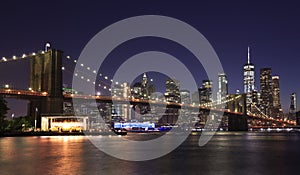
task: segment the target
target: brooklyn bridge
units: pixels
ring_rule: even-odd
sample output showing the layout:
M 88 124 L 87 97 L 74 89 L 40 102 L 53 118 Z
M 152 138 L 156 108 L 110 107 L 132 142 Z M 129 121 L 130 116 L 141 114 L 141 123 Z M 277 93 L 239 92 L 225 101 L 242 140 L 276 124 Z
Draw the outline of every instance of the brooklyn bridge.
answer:
M 226 95 L 224 102 L 225 109 L 219 108 L 220 104 L 214 101 L 207 104 L 201 104 L 177 102 L 172 102 L 159 98 L 155 98 L 139 99 L 129 95 L 127 96 L 116 97 L 113 95 L 104 95 L 105 93 L 98 91 L 93 94 L 84 94 L 76 91 L 76 89 L 68 89 L 63 87 L 63 74 L 65 70 L 63 63 L 63 59 L 69 60 L 72 64 L 76 64 L 76 59 L 72 60 L 69 56 L 64 56 L 63 51 L 48 48 L 40 52 L 29 54 L 24 54 L 18 57 L 7 58 L 3 57 L 0 64 L 5 64 L 8 62 L 19 61 L 29 59 L 30 65 L 30 80 L 28 89 L 19 89 L 16 87 L 2 86 L 0 90 L 0 94 L 7 98 L 14 98 L 28 101 L 28 106 L 27 111 L 28 115 L 35 119 L 37 128 L 41 128 L 41 122 L 42 116 L 72 116 L 79 114 L 88 118 L 90 126 L 95 125 L 100 117 L 106 122 L 111 122 L 116 108 L 120 108 L 121 114 L 124 120 L 141 119 L 154 122 L 161 125 L 172 125 L 176 124 L 180 111 L 188 116 L 193 116 L 198 125 L 204 125 L 208 119 L 210 113 L 223 116 L 217 120 L 221 123 L 218 127 L 227 129 L 231 131 L 246 131 L 250 129 L 261 128 L 292 127 L 297 125 L 295 121 L 279 119 L 263 114 L 259 109 L 254 113 L 247 110 L 246 103 L 246 94 L 236 94 Z M 122 84 L 101 74 L 95 70 L 91 70 L 87 65 L 80 65 L 93 74 L 98 74 L 103 77 L 103 80 L 98 82 L 92 82 L 85 76 L 75 72 L 74 75 L 84 83 L 91 83 L 96 86 L 102 87 L 105 90 L 112 91 L 112 84 Z M 93 108 L 89 106 L 92 101 L 96 101 L 98 110 L 92 110 Z M 146 106 L 147 109 L 150 105 L 152 112 L 142 113 L 142 108 Z M 73 103 L 74 99 L 81 101 L 81 105 L 76 107 Z M 179 109 L 192 109 L 197 112 L 189 113 Z M 135 112 L 132 112 L 134 108 Z

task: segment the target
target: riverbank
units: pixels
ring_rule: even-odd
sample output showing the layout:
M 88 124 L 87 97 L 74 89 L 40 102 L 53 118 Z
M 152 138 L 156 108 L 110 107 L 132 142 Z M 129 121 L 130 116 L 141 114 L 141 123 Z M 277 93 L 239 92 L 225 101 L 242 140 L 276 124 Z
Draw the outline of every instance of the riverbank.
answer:
M 48 132 L 41 131 L 37 132 L 14 132 L 0 133 L 0 137 L 18 137 L 35 136 L 76 136 L 93 135 L 113 135 L 116 133 L 112 132 Z
M 169 132 L 159 131 L 161 132 L 156 131 L 150 132 L 152 131 L 145 132 L 129 131 L 125 134 L 116 134 L 116 133 L 112 131 L 92 132 L 87 131 L 81 132 L 56 132 L 40 131 L 36 132 L 32 131 L 33 132 L 12 132 L 0 133 L 0 137 L 16 137 L 37 136 L 96 136 L 100 135 L 104 136 L 123 135 L 136 135 L 134 134 L 143 135 L 162 135 L 167 133 Z M 267 134 L 270 135 L 278 133 L 291 133 L 300 134 L 300 130 L 294 130 L 289 130 L 288 131 L 284 130 L 280 130 L 280 131 L 276 130 L 270 131 L 266 130 L 262 131 L 258 130 L 234 132 L 235 131 L 224 131 L 210 132 L 206 132 L 206 136 L 207 134 L 218 135 L 241 135 L 254 133 L 259 135 L 263 135 Z M 204 133 L 200 131 L 193 131 L 189 134 L 191 135 L 199 136 Z

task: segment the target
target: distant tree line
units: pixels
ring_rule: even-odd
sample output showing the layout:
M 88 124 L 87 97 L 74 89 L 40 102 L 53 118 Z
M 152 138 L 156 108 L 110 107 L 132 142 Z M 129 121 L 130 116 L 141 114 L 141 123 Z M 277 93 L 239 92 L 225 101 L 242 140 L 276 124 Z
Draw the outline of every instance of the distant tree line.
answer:
M 7 119 L 6 121 L 5 119 L 7 112 L 10 109 L 7 106 L 7 101 L 2 97 L 4 96 L 0 95 L 0 132 L 3 132 L 7 129 L 8 123 Z
M 10 132 L 23 131 L 27 129 L 32 127 L 31 123 L 30 122 L 30 117 L 28 116 L 15 117 L 15 118 L 11 120 L 7 120 L 6 117 L 7 117 L 6 115 L 9 109 L 7 105 L 7 101 L 5 100 L 3 96 L 0 95 L 0 133 L 6 132 Z

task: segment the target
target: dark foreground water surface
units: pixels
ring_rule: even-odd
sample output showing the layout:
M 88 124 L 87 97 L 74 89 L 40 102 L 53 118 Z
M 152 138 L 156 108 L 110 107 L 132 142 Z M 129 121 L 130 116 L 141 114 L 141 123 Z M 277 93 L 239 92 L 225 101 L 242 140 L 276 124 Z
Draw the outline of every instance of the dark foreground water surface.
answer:
M 218 133 L 209 143 L 203 147 L 198 147 L 198 142 L 199 136 L 191 136 L 179 147 L 172 152 L 160 158 L 154 160 L 139 162 L 133 162 L 116 159 L 100 151 L 84 136 L 59 136 L 37 137 L 8 137 L 0 138 L 0 175 L 7 175 L 15 174 L 19 175 L 52 174 L 58 175 L 93 174 L 115 175 L 138 174 L 149 174 L 153 175 L 170 174 L 236 174 L 240 175 L 247 174 L 300 174 L 300 135 L 295 133 Z M 137 134 L 131 135 L 124 137 L 145 137 Z M 113 135 L 110 139 L 115 139 Z

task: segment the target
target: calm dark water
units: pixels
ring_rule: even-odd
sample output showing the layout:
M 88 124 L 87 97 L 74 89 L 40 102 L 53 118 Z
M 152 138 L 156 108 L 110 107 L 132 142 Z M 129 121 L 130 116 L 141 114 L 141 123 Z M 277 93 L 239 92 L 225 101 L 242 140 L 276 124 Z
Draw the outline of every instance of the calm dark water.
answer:
M 9 175 L 16 174 L 20 175 L 51 174 L 67 175 L 72 174 L 85 174 L 89 175 L 94 174 L 114 175 L 121 174 L 149 174 L 153 175 L 168 174 L 252 174 L 299 174 L 300 166 L 300 135 L 290 133 L 218 133 L 205 147 L 199 147 L 198 142 L 199 136 L 190 136 L 182 145 L 172 152 L 160 158 L 153 160 L 141 162 L 133 162 L 121 160 L 111 157 L 100 151 L 84 136 L 61 136 L 39 137 L 12 137 L 0 138 L 0 175 Z M 142 137 L 138 135 L 130 136 L 125 137 Z

